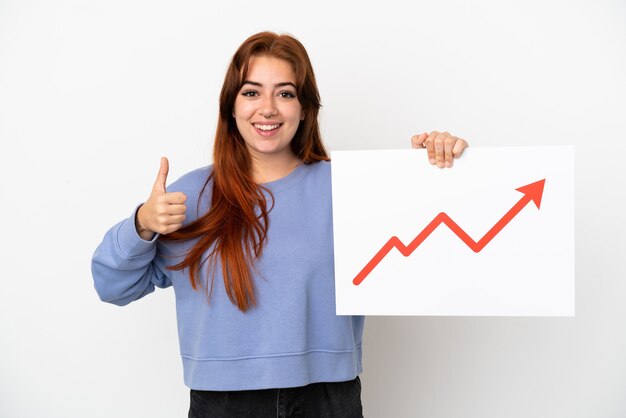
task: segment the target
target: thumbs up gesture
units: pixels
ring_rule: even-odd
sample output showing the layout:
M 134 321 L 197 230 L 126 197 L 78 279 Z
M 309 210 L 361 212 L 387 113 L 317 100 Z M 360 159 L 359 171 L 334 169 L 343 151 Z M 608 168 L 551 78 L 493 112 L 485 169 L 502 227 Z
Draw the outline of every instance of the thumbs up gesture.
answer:
M 166 157 L 161 157 L 161 163 L 159 172 L 151 193 L 148 199 L 139 209 L 136 217 L 135 224 L 138 234 L 145 240 L 151 240 L 156 232 L 165 235 L 181 228 L 182 223 L 185 218 L 186 205 L 184 204 L 187 198 L 185 194 L 181 192 L 174 192 L 170 193 L 166 192 L 166 184 L 169 168 L 169 164 Z

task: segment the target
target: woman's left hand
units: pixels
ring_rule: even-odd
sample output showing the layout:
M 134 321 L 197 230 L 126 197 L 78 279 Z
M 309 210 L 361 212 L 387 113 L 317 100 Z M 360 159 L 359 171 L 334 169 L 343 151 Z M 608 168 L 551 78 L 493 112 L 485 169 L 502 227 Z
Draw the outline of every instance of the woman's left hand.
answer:
M 431 164 L 436 165 L 440 168 L 448 167 L 452 167 L 453 163 L 453 159 L 459 158 L 465 149 L 469 146 L 466 140 L 453 136 L 447 132 L 432 131 L 430 134 L 426 133 L 415 135 L 411 138 L 412 148 L 423 148 L 427 149 L 428 160 Z

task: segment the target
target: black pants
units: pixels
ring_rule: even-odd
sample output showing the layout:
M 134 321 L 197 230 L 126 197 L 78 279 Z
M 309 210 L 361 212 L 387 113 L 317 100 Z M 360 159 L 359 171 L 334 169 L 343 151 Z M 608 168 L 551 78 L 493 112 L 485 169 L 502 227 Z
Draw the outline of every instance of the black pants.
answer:
M 277 389 L 249 390 L 237 391 L 210 391 L 190 390 L 190 403 L 189 418 L 342 418 L 362 418 L 361 389 L 361 383 L 358 376 L 353 380 L 342 382 L 315 383 L 300 387 Z

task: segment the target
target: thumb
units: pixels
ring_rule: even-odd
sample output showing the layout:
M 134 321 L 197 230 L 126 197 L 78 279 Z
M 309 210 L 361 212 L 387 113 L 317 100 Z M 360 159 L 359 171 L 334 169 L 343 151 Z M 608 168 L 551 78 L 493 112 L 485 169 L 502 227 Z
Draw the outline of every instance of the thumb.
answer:
M 158 175 L 153 187 L 153 191 L 159 191 L 165 193 L 166 191 L 166 185 L 167 177 L 169 169 L 169 163 L 167 157 L 161 157 L 161 161 L 160 168 Z
M 424 141 L 428 138 L 428 134 L 427 133 L 423 133 L 418 135 L 414 135 L 411 139 L 412 148 L 424 148 Z

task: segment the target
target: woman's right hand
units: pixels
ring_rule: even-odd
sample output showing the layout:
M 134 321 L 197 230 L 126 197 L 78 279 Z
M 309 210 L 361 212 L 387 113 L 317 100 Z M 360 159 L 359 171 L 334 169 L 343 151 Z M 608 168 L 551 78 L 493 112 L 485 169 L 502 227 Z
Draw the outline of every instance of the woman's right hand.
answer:
M 166 193 L 166 182 L 169 169 L 169 164 L 166 157 L 161 157 L 161 163 L 159 172 L 151 193 L 147 201 L 138 209 L 135 224 L 138 233 L 143 240 L 151 240 L 155 233 L 165 235 L 181 228 L 185 216 L 186 206 L 184 203 L 187 198 L 185 194 L 181 192 Z

